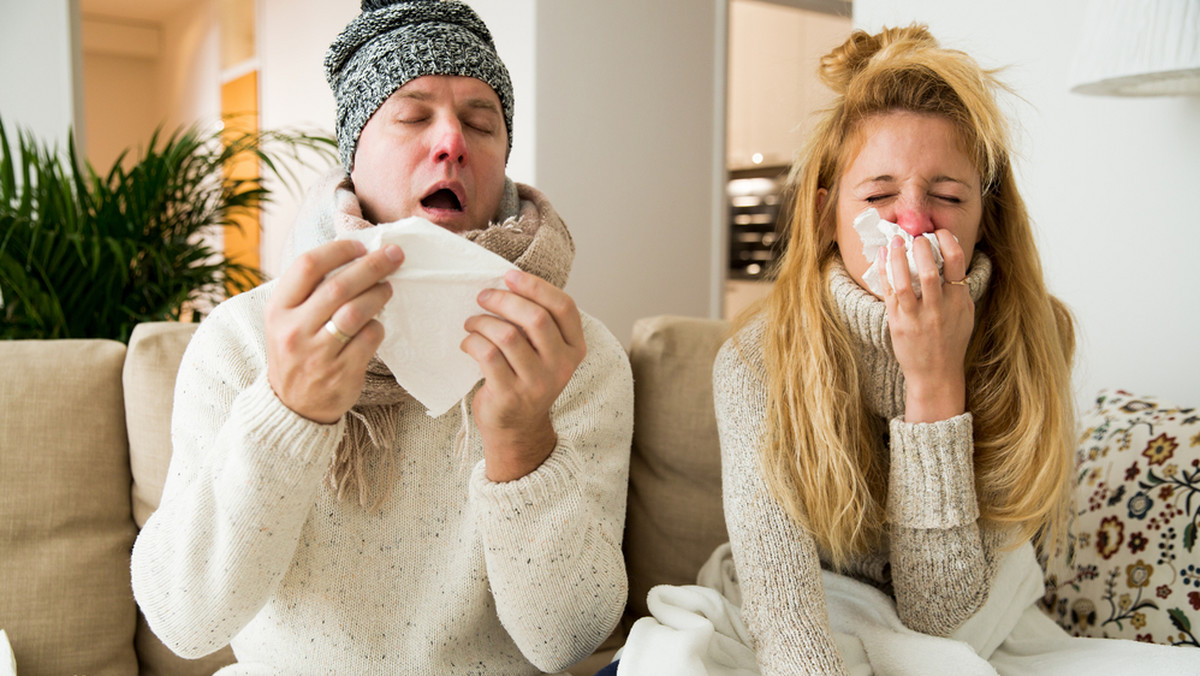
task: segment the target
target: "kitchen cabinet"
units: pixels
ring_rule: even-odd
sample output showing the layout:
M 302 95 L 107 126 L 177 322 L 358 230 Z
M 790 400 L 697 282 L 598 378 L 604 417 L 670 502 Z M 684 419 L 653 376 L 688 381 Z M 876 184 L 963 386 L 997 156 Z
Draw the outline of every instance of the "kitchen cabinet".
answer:
M 790 164 L 811 128 L 815 113 L 832 101 L 833 93 L 817 77 L 819 58 L 846 39 L 851 31 L 851 19 L 758 0 L 733 0 L 730 4 L 727 98 L 727 165 L 732 170 L 764 166 L 785 166 Z

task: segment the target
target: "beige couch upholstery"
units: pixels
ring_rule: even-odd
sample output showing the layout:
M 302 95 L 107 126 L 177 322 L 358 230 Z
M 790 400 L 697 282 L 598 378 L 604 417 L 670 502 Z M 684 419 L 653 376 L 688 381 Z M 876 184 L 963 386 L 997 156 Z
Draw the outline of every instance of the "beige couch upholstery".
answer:
M 111 341 L 0 341 L 0 628 L 8 632 L 21 676 L 73 674 L 208 674 L 233 659 L 229 649 L 199 661 L 183 661 L 158 642 L 139 615 L 129 587 L 129 555 L 136 533 L 159 502 L 170 453 L 169 424 L 175 374 L 194 325 L 157 323 L 138 326 L 127 346 Z M 1079 453 L 1080 555 L 1074 562 L 1051 558 L 1045 609 L 1073 633 L 1197 645 L 1192 627 L 1200 625 L 1199 570 L 1195 561 L 1195 523 L 1200 522 L 1200 416 L 1195 411 L 1119 392 L 1101 396 L 1097 410 L 1084 417 Z M 634 620 L 647 614 L 645 593 L 656 584 L 690 584 L 714 548 L 727 539 L 720 498 L 720 465 L 711 389 L 711 363 L 729 328 L 721 321 L 659 316 L 636 323 L 629 353 L 635 381 L 635 424 L 624 549 L 631 587 L 628 609 L 620 627 L 595 656 L 571 669 L 574 676 L 589 676 L 610 659 Z M 1131 606 L 1107 603 L 1112 594 L 1137 595 Z M 1179 556 L 1153 558 L 1155 546 Z M 1160 525 L 1153 533 L 1142 526 L 1153 519 Z M 1152 631 L 1156 610 L 1164 628 Z
M 629 352 L 635 388 L 635 417 L 624 547 L 629 584 L 629 601 L 622 623 L 596 654 L 573 669 L 574 676 L 589 676 L 609 661 L 620 646 L 634 621 L 649 614 L 645 603 L 648 590 L 658 584 L 694 584 L 700 568 L 716 547 L 727 540 L 721 497 L 720 453 L 713 407 L 711 372 L 713 361 L 729 330 L 727 322 L 674 316 L 660 316 L 639 320 L 634 327 Z
M 138 529 L 158 503 L 170 453 L 169 424 L 175 374 L 194 325 L 165 323 L 138 326 L 128 346 L 108 340 L 16 341 L 0 342 L 0 379 L 4 413 L 0 422 L 0 607 L 0 628 L 7 632 L 21 676 L 74 674 L 103 675 L 172 675 L 209 674 L 234 659 L 230 650 L 193 662 L 177 657 L 156 639 L 140 617 L 130 589 L 129 554 Z
M 175 656 L 153 636 L 137 610 L 130 590 L 129 557 L 137 531 L 158 504 L 170 456 L 169 425 L 175 375 L 194 324 L 156 323 L 137 326 L 128 346 L 107 340 L 0 341 L 0 379 L 3 404 L 0 425 L 0 629 L 7 631 L 21 676 L 76 674 L 208 675 L 234 658 L 229 650 L 192 662 Z M 631 350 L 638 399 L 626 548 L 632 591 L 627 623 L 645 613 L 645 592 L 656 583 L 690 583 L 712 549 L 725 538 L 720 499 L 719 453 L 712 416 L 710 368 L 726 327 L 718 321 L 659 318 L 638 323 Z M 571 671 L 578 676 L 589 676 L 607 661 L 624 636 L 621 627 L 603 650 Z

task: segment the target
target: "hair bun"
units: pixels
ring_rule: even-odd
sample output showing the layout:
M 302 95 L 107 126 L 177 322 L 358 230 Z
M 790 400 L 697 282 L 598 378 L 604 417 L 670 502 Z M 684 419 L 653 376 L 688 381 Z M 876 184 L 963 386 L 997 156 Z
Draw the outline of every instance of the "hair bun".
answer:
M 935 48 L 939 45 L 926 26 L 915 24 L 905 27 L 885 28 L 875 35 L 862 30 L 855 30 L 846 41 L 821 58 L 818 73 L 822 81 L 839 95 L 845 93 L 854 77 L 863 70 L 872 59 L 882 52 L 889 55 L 921 48 Z

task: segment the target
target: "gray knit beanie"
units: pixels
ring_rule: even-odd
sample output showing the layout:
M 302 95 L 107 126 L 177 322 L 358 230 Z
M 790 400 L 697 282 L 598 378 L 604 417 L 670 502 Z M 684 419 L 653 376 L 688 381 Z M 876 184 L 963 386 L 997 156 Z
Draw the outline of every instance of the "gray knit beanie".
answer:
M 497 53 L 490 33 L 485 24 L 469 6 L 455 0 L 362 0 L 362 13 L 348 24 L 331 45 L 325 58 L 326 77 L 333 91 L 337 107 L 336 132 L 342 164 L 348 172 L 352 169 L 354 153 L 361 131 L 371 116 L 394 91 L 409 81 L 425 75 L 452 75 L 473 77 L 487 83 L 496 93 L 502 106 L 510 151 L 512 143 L 513 93 L 509 73 Z

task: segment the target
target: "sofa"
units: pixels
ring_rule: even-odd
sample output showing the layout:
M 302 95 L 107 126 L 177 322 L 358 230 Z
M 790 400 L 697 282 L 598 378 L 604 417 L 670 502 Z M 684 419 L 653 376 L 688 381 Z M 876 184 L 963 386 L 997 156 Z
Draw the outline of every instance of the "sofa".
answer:
M 194 325 L 163 322 L 138 325 L 127 345 L 107 340 L 0 341 L 0 380 L 4 406 L 0 420 L 0 628 L 6 632 L 21 676 L 72 674 L 207 675 L 234 659 L 229 649 L 199 660 L 183 660 L 162 646 L 141 617 L 130 592 L 129 555 L 138 530 L 158 504 L 170 455 L 169 424 L 175 374 Z M 1121 391 L 1102 392 L 1094 409 L 1082 417 L 1078 455 L 1079 517 L 1074 525 L 1074 559 L 1065 550 L 1047 557 L 1045 611 L 1076 635 L 1120 637 L 1200 647 L 1200 552 L 1195 551 L 1200 499 L 1200 416 L 1194 411 Z M 612 636 L 591 658 L 571 669 L 573 676 L 589 676 L 610 660 L 634 620 L 647 614 L 646 592 L 656 584 L 691 584 L 713 549 L 727 539 L 721 505 L 719 449 L 712 410 L 711 364 L 729 326 L 716 320 L 663 316 L 639 320 L 631 336 L 630 357 L 635 383 L 635 423 L 624 547 L 630 590 L 626 615 Z

